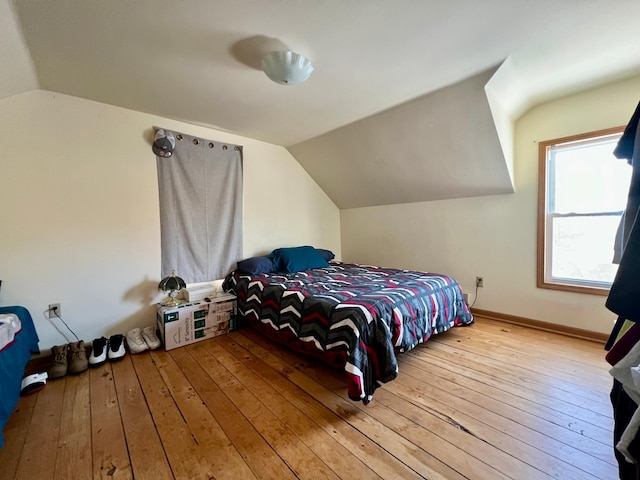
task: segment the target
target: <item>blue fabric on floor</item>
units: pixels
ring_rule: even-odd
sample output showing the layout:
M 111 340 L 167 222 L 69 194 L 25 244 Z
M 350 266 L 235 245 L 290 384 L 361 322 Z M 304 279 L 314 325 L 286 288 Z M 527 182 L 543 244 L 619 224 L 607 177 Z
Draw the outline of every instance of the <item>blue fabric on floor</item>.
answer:
M 4 445 L 2 430 L 19 399 L 22 380 L 25 368 L 33 353 L 39 353 L 39 339 L 31 315 L 25 307 L 12 306 L 10 307 L 0 307 L 0 314 L 16 314 L 22 322 L 22 330 L 15 335 L 14 342 L 0 353 L 0 448 Z

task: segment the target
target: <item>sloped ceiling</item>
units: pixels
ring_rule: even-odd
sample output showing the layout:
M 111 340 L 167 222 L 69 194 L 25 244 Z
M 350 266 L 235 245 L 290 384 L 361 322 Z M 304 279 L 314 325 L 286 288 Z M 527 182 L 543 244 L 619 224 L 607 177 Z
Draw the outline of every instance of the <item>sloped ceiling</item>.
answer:
M 320 0 L 315 2 L 234 0 L 103 0 L 0 0 L 1 51 L 0 98 L 37 87 L 228 131 L 286 146 L 340 207 L 412 201 L 511 191 L 510 154 L 504 126 L 536 102 L 640 71 L 640 44 L 632 40 L 640 14 L 638 0 L 500 0 L 443 2 L 439 0 Z M 258 67 L 261 55 L 283 44 L 311 59 L 316 70 L 308 82 L 291 88 L 271 83 Z M 503 65 L 493 77 L 490 102 L 480 100 L 480 79 L 498 65 Z M 355 182 L 384 187 L 373 193 L 349 191 Z M 455 137 L 478 139 L 475 149 L 453 144 Z M 487 108 L 501 119 L 499 130 L 490 129 Z M 452 100 L 450 92 L 464 90 L 467 106 Z M 472 174 L 483 167 L 494 174 L 470 179 Z M 366 144 L 365 159 L 350 147 Z M 407 173 L 390 177 L 389 171 Z M 347 180 L 332 181 L 338 174 Z
M 6 0 L 0 0 L 0 59 L 2 67 L 0 71 L 0 98 L 8 97 L 26 91 L 39 88 L 34 66 L 25 43 L 14 12 L 13 5 Z
M 289 148 L 303 166 L 340 208 L 348 208 L 513 192 L 513 186 L 501 148 L 484 88 L 496 69 L 491 69 L 469 79 L 437 91 Z

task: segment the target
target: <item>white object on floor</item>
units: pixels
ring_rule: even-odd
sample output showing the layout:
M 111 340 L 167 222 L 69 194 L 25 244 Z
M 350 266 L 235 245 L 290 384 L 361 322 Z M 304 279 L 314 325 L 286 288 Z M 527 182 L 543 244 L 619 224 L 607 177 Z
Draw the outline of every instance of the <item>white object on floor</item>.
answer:
M 108 344 L 108 361 L 116 361 L 121 359 L 125 356 L 126 352 L 124 344 L 124 336 L 121 334 L 117 334 L 109 337 Z
M 161 346 L 161 342 L 157 335 L 156 336 L 156 331 L 155 327 L 151 326 L 147 326 L 142 330 L 142 334 L 143 338 L 147 345 L 149 349 L 154 350 Z
M 26 395 L 30 393 L 33 393 L 41 389 L 46 385 L 46 381 L 48 377 L 47 372 L 42 372 L 29 375 L 22 379 L 21 386 L 21 395 Z
M 142 336 L 141 328 L 135 328 L 126 333 L 126 338 L 127 344 L 131 353 L 135 354 L 143 352 L 149 348 Z
M 94 339 L 92 343 L 92 348 L 88 362 L 90 367 L 96 367 L 101 365 L 105 363 L 107 359 L 108 340 L 104 337 L 99 337 L 101 338 Z

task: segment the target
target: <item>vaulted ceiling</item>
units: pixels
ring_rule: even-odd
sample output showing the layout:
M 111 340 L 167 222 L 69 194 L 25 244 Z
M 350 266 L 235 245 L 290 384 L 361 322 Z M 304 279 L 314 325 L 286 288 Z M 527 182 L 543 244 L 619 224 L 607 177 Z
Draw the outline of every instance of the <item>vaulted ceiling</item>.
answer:
M 452 0 L 353 0 L 286 1 L 224 0 L 112 0 L 103 2 L 80 0 L 0 0 L 0 99 L 37 87 L 232 132 L 286 146 L 340 208 L 498 193 L 512 191 L 508 124 L 531 106 L 551 98 L 640 72 L 640 44 L 633 35 L 640 17 L 640 3 L 635 0 Z M 292 88 L 273 83 L 257 68 L 262 54 L 285 45 L 311 59 L 316 70 L 307 82 Z M 474 141 L 474 149 L 463 142 Z

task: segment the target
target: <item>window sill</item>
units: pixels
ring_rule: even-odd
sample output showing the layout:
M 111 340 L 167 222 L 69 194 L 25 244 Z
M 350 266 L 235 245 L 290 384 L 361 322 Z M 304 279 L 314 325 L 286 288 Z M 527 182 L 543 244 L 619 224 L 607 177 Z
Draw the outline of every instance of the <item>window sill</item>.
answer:
M 542 282 L 538 281 L 537 286 L 539 288 L 549 289 L 556 290 L 564 291 L 576 293 L 596 295 L 605 296 L 609 295 L 610 288 L 602 288 L 585 286 L 581 286 L 572 284 L 560 283 L 556 283 Z

